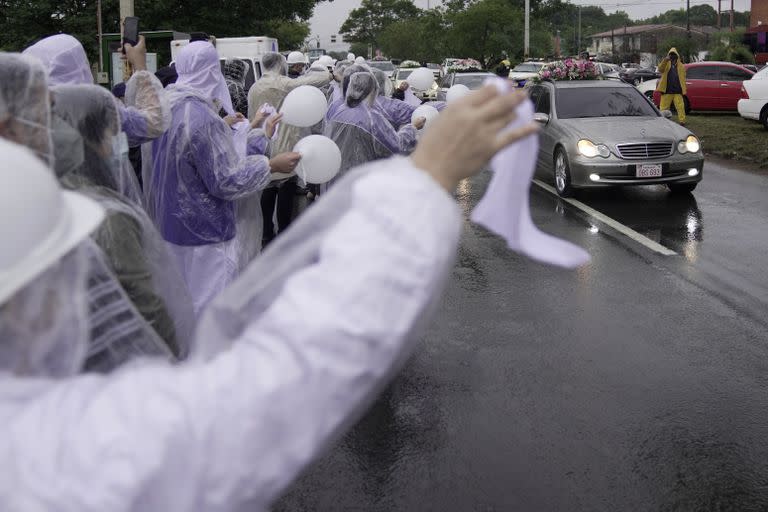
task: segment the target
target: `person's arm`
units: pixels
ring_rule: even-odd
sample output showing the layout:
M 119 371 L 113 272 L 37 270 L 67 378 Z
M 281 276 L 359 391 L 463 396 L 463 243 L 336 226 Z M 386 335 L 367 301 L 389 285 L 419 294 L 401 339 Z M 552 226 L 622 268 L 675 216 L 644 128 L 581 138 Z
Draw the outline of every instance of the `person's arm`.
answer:
M 329 84 L 332 79 L 332 75 L 329 73 L 309 73 L 294 79 L 290 79 L 286 77 L 283 84 L 287 91 L 292 90 L 300 86 L 306 85 L 318 87 L 322 87 Z
M 671 63 L 670 59 L 666 56 L 659 64 L 656 70 L 660 73 L 664 73 L 668 71 L 670 69 Z
M 280 293 L 260 317 L 250 319 L 230 348 L 210 361 L 173 368 L 157 364 L 129 367 L 108 378 L 85 376 L 50 383 L 47 390 L 14 404 L 14 412 L 5 418 L 0 450 L 5 462 L 0 488 L 7 510 L 51 509 L 82 512 L 140 510 L 229 510 L 245 503 L 254 510 L 263 510 L 281 494 L 303 469 L 320 455 L 361 415 L 418 343 L 418 334 L 450 274 L 461 228 L 460 211 L 449 193 L 405 158 L 376 163 L 349 188 L 346 212 L 323 233 L 312 262 L 287 274 Z M 255 279 L 248 271 L 242 279 Z
M 387 112 L 389 117 L 397 129 L 410 123 L 414 111 L 417 108 L 403 101 L 392 98 L 380 97 L 382 108 Z
M 160 137 L 169 127 L 171 119 L 170 104 L 161 83 L 153 74 L 146 70 L 145 60 L 146 56 L 146 49 L 141 35 L 140 42 L 135 48 L 126 43 L 126 55 L 136 71 L 126 85 L 126 106 L 118 102 L 122 130 L 126 133 L 130 147 L 135 147 Z

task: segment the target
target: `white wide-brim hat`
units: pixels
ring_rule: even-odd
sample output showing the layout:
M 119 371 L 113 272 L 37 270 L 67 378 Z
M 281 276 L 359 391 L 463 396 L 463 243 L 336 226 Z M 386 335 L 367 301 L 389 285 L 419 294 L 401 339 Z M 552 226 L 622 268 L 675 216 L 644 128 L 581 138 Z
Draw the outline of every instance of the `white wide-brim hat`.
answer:
M 0 190 L 0 239 L 4 240 L 0 251 L 0 305 L 32 281 L 86 239 L 101 223 L 105 217 L 104 209 L 95 201 L 81 194 L 62 190 L 52 170 L 47 167 L 27 148 L 0 138 L 0 157 L 3 161 L 5 184 Z

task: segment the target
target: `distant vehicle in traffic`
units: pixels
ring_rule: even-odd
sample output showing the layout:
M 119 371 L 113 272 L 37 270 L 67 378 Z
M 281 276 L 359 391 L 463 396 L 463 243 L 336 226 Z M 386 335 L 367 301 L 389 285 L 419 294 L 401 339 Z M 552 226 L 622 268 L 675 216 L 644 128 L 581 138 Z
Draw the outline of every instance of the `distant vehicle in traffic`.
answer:
M 743 94 L 742 83 L 752 77 L 754 73 L 739 65 L 728 62 L 707 61 L 686 64 L 686 93 L 685 100 L 686 112 L 695 111 L 737 111 L 737 105 Z M 661 93 L 657 91 L 653 93 L 653 100 L 656 105 L 660 104 Z
M 528 61 L 516 65 L 509 73 L 509 79 L 517 83 L 517 87 L 522 87 L 530 80 L 538 76 L 541 71 L 551 63 Z
M 743 91 L 742 97 L 737 104 L 737 109 L 741 117 L 745 119 L 759 121 L 768 130 L 768 66 L 759 71 L 748 80 L 742 82 Z
M 441 65 L 440 64 L 432 63 L 428 63 L 427 62 L 426 67 L 432 71 L 435 77 L 435 80 L 439 80 L 443 75 L 443 69 Z
M 384 72 L 388 75 L 390 79 L 394 79 L 397 68 L 391 61 L 385 60 L 371 60 L 366 63 L 370 67 L 378 69 Z
M 698 138 L 685 128 L 667 119 L 635 88 L 620 81 L 594 80 L 575 80 L 571 81 L 545 81 L 527 87 L 535 108 L 535 119 L 541 126 L 537 172 L 549 181 L 553 181 L 559 196 L 570 197 L 580 188 L 614 186 L 664 184 L 674 193 L 687 193 L 693 191 L 701 179 L 704 159 Z
M 446 95 L 448 90 L 455 85 L 464 85 L 471 90 L 475 90 L 481 88 L 486 80 L 497 76 L 489 72 L 470 72 L 464 73 L 452 72 L 445 75 L 440 84 L 436 97 L 437 101 L 446 101 Z
M 625 69 L 623 67 L 619 74 L 620 79 L 625 82 L 636 86 L 648 80 L 652 80 L 660 78 L 660 74 L 655 69 L 645 68 L 635 68 Z

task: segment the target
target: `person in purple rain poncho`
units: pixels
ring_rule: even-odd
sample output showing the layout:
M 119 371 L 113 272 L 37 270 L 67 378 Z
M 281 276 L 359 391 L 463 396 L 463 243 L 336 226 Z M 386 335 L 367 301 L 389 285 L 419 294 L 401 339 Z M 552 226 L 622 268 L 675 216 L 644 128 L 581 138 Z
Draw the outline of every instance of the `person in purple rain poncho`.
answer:
M 172 119 L 169 130 L 153 143 L 151 181 L 148 185 L 148 209 L 163 238 L 168 242 L 177 260 L 192 297 L 195 311 L 199 311 L 236 277 L 241 268 L 240 249 L 249 244 L 246 238 L 261 235 L 250 231 L 237 228 L 235 201 L 258 193 L 268 185 L 273 172 L 293 172 L 300 157 L 295 153 L 282 153 L 270 159 L 264 156 L 264 131 L 252 129 L 248 132 L 244 148 L 236 149 L 232 126 L 245 121 L 241 114 L 220 118 L 218 112 L 223 109 L 231 112 L 231 102 L 215 48 L 207 41 L 192 42 L 180 52 L 176 64 L 179 80 L 166 90 L 170 102 Z M 256 118 L 249 128 L 255 128 L 264 118 Z
M 146 49 L 144 37 L 140 35 L 140 41 L 135 47 L 129 44 L 125 45 L 126 58 L 133 67 L 134 73 L 126 84 L 127 88 L 133 86 L 137 91 L 136 106 L 119 105 L 120 111 L 121 129 L 126 134 L 130 148 L 158 138 L 167 128 L 170 121 L 168 102 L 164 94 L 162 84 L 153 74 L 146 70 Z M 47 70 L 49 86 L 95 84 L 83 45 L 75 38 L 66 34 L 58 34 L 43 39 L 24 50 L 22 54 L 34 56 L 42 61 Z
M 424 126 L 425 121 L 422 117 L 416 120 L 415 125 L 407 124 L 398 131 L 394 130 L 392 126 L 379 109 L 373 106 L 378 93 L 378 86 L 374 75 L 367 71 L 358 71 L 344 77 L 345 103 L 337 108 L 331 115 L 326 124 L 326 136 L 335 141 L 342 153 L 342 166 L 337 179 L 350 169 L 374 160 L 385 158 L 400 153 L 408 153 L 416 146 L 416 130 Z
M 383 71 L 376 69 L 370 70 L 376 78 L 379 90 L 375 102 L 375 104 L 395 129 L 399 129 L 401 126 L 409 124 L 416 107 L 403 101 L 391 98 L 393 88 L 392 83 L 388 76 Z

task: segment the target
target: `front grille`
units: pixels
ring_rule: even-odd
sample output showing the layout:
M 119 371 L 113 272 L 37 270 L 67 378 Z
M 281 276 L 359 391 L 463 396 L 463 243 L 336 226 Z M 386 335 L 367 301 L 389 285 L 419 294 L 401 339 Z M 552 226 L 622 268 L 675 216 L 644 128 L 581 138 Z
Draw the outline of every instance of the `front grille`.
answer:
M 672 153 L 674 144 L 671 142 L 657 142 L 653 143 L 637 143 L 621 144 L 617 145 L 617 149 L 621 157 L 625 159 L 648 159 L 669 157 Z

